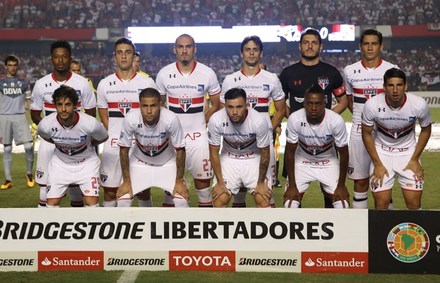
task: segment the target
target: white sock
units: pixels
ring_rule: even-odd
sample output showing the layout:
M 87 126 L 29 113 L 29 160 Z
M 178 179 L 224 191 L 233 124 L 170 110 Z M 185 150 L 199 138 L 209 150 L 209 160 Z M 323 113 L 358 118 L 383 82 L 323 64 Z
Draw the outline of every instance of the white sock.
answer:
M 94 208 L 99 207 L 99 203 L 97 203 L 93 205 L 86 205 L 86 208 Z
M 353 198 L 353 202 L 352 204 L 354 209 L 367 209 L 368 207 L 368 192 L 354 192 Z
M 46 207 L 49 208 L 58 208 L 61 206 L 57 205 L 52 205 L 46 204 Z
M 289 206 L 289 202 L 291 201 L 287 200 L 284 204 L 285 209 L 286 208 L 294 208 L 293 209 L 299 208 L 300 204 L 300 202 L 296 200 L 292 200 L 291 205 L 290 207 Z
M 392 199 L 391 198 L 388 208 L 388 210 L 394 210 L 394 207 Z
M 103 204 L 103 206 L 106 207 L 116 207 L 117 203 L 117 201 L 116 200 L 106 201 L 104 199 Z
M 174 203 L 172 195 L 167 192 L 164 192 L 164 198 L 162 206 L 165 207 L 173 207 L 175 206 Z
M 40 191 L 39 202 L 38 207 L 41 208 L 46 208 L 47 196 L 47 191 L 46 186 L 41 186 L 40 184 Z
M 333 207 L 337 209 L 339 209 L 344 208 L 341 200 L 339 200 L 334 202 L 333 203 Z M 345 208 L 349 208 L 349 203 L 345 200 L 344 199 L 345 207 Z
M 118 198 L 117 203 L 117 207 L 131 207 L 132 203 L 132 199 L 129 194 L 126 194 Z
M 175 207 L 182 208 L 188 208 L 189 206 L 188 201 L 182 197 L 178 194 L 177 193 L 173 199 Z
M 209 186 L 208 188 L 200 189 L 196 189 L 196 190 L 198 197 L 198 203 L 199 207 L 211 207 L 213 206 L 212 201 L 211 192 Z
M 152 199 L 146 200 L 142 200 L 138 199 L 139 208 L 140 207 L 153 207 L 153 204 Z M 174 202 L 173 203 L 174 205 Z

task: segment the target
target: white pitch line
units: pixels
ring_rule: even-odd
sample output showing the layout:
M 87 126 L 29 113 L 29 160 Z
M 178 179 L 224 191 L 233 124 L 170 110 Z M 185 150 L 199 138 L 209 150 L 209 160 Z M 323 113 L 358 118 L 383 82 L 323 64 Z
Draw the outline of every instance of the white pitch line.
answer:
M 117 283 L 133 283 L 136 281 L 137 277 L 140 272 L 141 271 L 128 270 L 126 271 L 124 271 L 119 279 L 118 279 Z

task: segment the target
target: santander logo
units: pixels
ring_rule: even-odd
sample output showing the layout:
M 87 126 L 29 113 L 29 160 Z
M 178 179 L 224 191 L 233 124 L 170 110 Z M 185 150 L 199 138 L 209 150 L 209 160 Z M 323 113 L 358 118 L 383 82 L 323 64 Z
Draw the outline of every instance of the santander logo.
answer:
M 309 267 L 313 267 L 315 264 L 314 260 L 313 262 L 311 258 L 309 258 L 304 264 Z
M 75 270 L 103 270 L 103 251 L 39 251 L 38 254 L 38 269 L 39 271 L 43 270 L 47 271 L 52 270 L 68 270 L 66 271 Z
M 368 252 L 302 252 L 301 257 L 305 259 L 302 264 L 302 272 L 315 273 L 368 273 Z

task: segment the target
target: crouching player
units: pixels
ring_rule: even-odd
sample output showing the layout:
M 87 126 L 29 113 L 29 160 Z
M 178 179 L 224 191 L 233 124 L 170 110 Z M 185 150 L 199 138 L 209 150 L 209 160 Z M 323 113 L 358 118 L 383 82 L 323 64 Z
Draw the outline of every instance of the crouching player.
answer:
M 161 106 L 160 92 L 153 88 L 145 88 L 139 95 L 140 109 L 132 109 L 124 119 L 118 143 L 120 150 L 120 161 L 122 170 L 123 182 L 117 190 L 117 199 L 123 199 L 130 198 L 154 186 L 164 189 L 168 193 L 172 195 L 175 207 L 188 207 L 189 192 L 184 180 L 185 160 L 185 140 L 183 130 L 176 114 Z M 130 148 L 133 142 L 133 136 L 135 140 L 135 146 L 129 155 Z
M 247 106 L 246 93 L 243 89 L 233 88 L 227 91 L 224 96 L 225 102 L 225 108 L 215 112 L 209 121 L 208 128 L 208 136 L 211 162 L 216 179 L 212 192 L 212 197 L 214 201 L 214 207 L 227 207 L 230 201 L 231 197 L 239 192 L 240 188 L 245 187 L 252 195 L 255 201 L 256 207 L 265 208 L 269 208 L 272 191 L 268 184 L 272 184 L 271 175 L 268 171 L 270 156 L 270 148 L 272 131 L 269 128 L 267 121 L 255 110 Z M 220 155 L 220 146 L 222 146 Z
M 290 208 L 296 208 L 300 207 L 302 197 L 312 181 L 317 181 L 321 183 L 325 193 L 333 202 L 334 208 L 349 208 L 348 193 L 345 183 L 348 165 L 348 137 L 345 124 L 343 118 L 338 114 L 325 108 L 326 103 L 324 91 L 319 86 L 311 86 L 305 93 L 304 108 L 297 111 L 291 114 L 287 122 L 286 155 L 286 165 L 288 176 L 290 181 L 284 195 L 284 206 Z M 337 152 L 339 153 L 339 159 L 338 161 Z
M 63 85 L 55 90 L 52 96 L 56 108 L 56 112 L 49 115 L 42 119 L 38 126 L 38 134 L 45 140 L 55 145 L 55 150 L 48 167 L 49 175 L 47 191 L 47 208 L 59 207 L 60 201 L 64 196 L 69 185 L 75 184 L 79 186 L 82 192 L 84 201 L 87 207 L 99 207 L 99 172 L 100 160 L 96 153 L 95 146 L 107 140 L 108 136 L 107 132 L 103 125 L 93 117 L 81 112 L 76 112 L 76 107 L 79 98 L 75 90 L 67 86 Z

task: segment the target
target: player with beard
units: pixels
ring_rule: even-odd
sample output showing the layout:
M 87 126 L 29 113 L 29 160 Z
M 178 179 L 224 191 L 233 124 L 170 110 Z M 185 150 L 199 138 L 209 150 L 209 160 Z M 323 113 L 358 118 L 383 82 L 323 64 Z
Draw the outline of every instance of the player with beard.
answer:
M 322 40 L 318 31 L 314 29 L 308 29 L 301 34 L 299 45 L 299 50 L 301 54 L 300 61 L 283 69 L 279 77 L 286 97 L 289 102 L 286 108 L 286 117 L 298 110 L 303 108 L 305 91 L 313 85 L 319 86 L 324 91 L 326 108 L 331 109 L 336 113 L 340 114 L 347 108 L 348 104 L 343 79 L 337 68 L 320 60 L 320 53 L 323 48 Z M 325 207 L 332 207 L 333 200 L 328 196 L 324 194 Z M 332 96 L 335 96 L 337 103 L 332 109 Z M 283 176 L 287 177 L 285 166 L 283 169 Z

